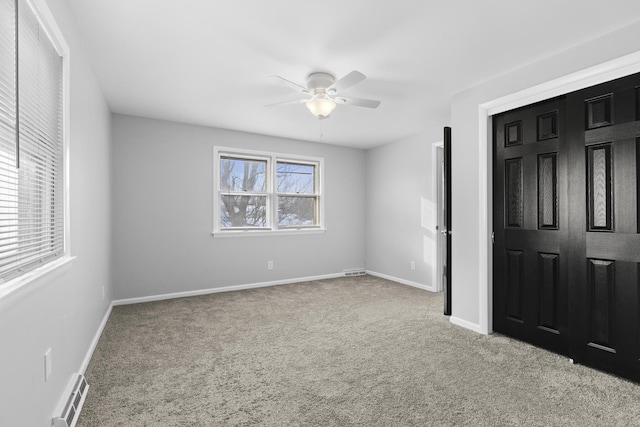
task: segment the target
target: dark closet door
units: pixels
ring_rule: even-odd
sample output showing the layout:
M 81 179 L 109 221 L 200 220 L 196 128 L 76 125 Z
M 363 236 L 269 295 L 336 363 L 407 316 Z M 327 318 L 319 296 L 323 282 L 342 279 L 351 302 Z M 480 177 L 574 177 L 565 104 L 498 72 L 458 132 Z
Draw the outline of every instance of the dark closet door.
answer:
M 639 100 L 640 75 L 633 75 L 567 95 L 567 113 L 571 128 L 570 192 L 572 197 L 569 208 L 572 242 L 570 286 L 570 300 L 572 345 L 572 357 L 577 361 L 640 381 L 640 236 L 639 205 L 640 121 Z
M 494 330 L 569 356 L 578 361 L 640 382 L 640 153 L 640 73 L 568 94 L 562 97 L 494 116 Z
M 567 214 L 566 133 L 564 114 L 564 98 L 558 98 L 499 115 L 494 117 L 494 289 L 493 324 L 494 330 L 560 353 L 569 354 L 567 298 Z

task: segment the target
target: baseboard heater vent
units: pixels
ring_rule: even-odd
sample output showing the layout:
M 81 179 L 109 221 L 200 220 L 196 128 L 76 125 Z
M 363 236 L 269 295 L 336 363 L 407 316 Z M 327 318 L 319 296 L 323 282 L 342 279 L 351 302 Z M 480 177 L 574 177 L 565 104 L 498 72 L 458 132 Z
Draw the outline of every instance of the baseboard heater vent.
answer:
M 53 427 L 74 427 L 76 424 L 82 407 L 89 389 L 89 386 L 85 378 L 82 374 L 78 374 L 70 395 L 65 404 L 61 414 L 58 416 L 53 418 Z
M 344 270 L 344 274 L 346 277 L 357 276 L 361 276 L 366 274 L 365 270 L 359 270 L 355 269 L 357 270 Z

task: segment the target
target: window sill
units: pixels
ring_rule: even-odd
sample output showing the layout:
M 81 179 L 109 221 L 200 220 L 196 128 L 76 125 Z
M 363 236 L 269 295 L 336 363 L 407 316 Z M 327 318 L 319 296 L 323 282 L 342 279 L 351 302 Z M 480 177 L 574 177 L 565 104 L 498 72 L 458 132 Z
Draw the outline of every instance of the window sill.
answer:
M 13 296 L 17 296 L 22 293 L 37 289 L 38 285 L 36 282 L 40 281 L 45 278 L 54 275 L 52 273 L 64 271 L 64 268 L 70 266 L 72 262 L 76 257 L 74 256 L 64 256 L 64 257 L 57 259 L 29 272 L 8 281 L 8 282 L 0 284 L 0 300 L 1 300 L 11 295 Z
M 224 238 L 270 236 L 293 236 L 302 235 L 323 234 L 327 230 L 324 228 L 301 228 L 299 229 L 271 230 L 234 230 L 213 232 L 212 234 L 214 238 Z

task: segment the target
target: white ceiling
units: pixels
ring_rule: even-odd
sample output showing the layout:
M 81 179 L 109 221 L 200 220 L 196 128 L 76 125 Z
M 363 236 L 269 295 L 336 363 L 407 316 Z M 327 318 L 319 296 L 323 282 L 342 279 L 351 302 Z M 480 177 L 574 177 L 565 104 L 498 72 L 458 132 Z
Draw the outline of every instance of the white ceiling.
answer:
M 430 128 L 449 124 L 450 98 L 454 93 L 640 20 L 640 0 L 394 0 L 325 0 L 316 2 L 301 0 L 68 0 L 75 14 L 91 60 L 108 103 L 114 112 L 361 148 L 368 148 L 418 134 Z M 367 80 L 344 91 L 342 95 L 382 100 L 380 107 L 372 109 L 339 105 L 328 120 L 319 121 L 301 104 L 265 108 L 266 104 L 298 98 L 298 93 L 268 77 L 275 74 L 302 84 L 311 71 L 327 71 L 340 78 L 354 69 L 366 74 Z

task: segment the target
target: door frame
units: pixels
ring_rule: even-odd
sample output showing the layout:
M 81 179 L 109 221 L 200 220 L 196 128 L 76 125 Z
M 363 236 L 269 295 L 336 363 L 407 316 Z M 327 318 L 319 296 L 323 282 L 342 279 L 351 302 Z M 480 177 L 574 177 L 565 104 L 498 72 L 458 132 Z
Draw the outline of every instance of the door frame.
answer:
M 479 272 L 479 327 L 477 332 L 488 334 L 493 332 L 492 323 L 493 311 L 492 302 L 493 268 L 493 247 L 491 239 L 493 216 L 493 168 L 492 159 L 493 147 L 492 116 L 507 111 L 558 96 L 581 89 L 640 72 L 640 51 L 555 79 L 502 97 L 500 97 L 480 104 L 478 109 L 479 119 L 479 134 L 478 155 L 479 177 Z
M 441 213 L 443 209 L 441 205 L 439 185 L 440 186 L 442 182 L 442 165 L 438 160 L 439 152 L 442 154 L 441 159 L 444 154 L 444 141 L 439 141 L 432 144 L 431 166 L 432 186 L 432 196 L 434 209 L 433 216 L 432 230 L 435 237 L 432 242 L 432 284 L 436 292 L 443 292 L 442 283 L 440 280 L 442 273 L 442 264 L 439 256 L 441 251 L 440 244 L 440 235 L 438 227 L 441 223 Z

